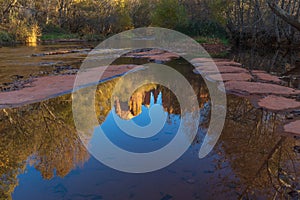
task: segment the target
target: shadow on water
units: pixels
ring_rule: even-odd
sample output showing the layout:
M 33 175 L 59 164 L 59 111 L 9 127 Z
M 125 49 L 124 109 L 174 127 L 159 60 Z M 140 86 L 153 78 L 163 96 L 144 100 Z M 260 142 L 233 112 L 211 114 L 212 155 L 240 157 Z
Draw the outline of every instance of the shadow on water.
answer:
M 244 67 L 250 70 L 263 70 L 268 72 L 279 76 L 288 83 L 289 87 L 297 88 L 300 89 L 300 49 L 295 47 L 291 48 L 283 48 L 275 49 L 265 48 L 267 49 L 262 48 L 258 49 L 253 47 L 249 49 L 239 48 L 233 48 L 233 59 L 240 63 L 242 63 Z
M 200 125 L 197 136 L 188 150 L 181 158 L 169 166 L 159 171 L 145 174 L 129 174 L 118 172 L 103 165 L 90 156 L 79 139 L 73 121 L 71 96 L 67 95 L 39 103 L 12 109 L 4 109 L 0 111 L 0 191 L 1 199 L 64 199 L 236 199 L 284 199 L 288 198 L 295 199 L 299 198 L 300 158 L 300 138 L 294 138 L 276 133 L 276 127 L 280 126 L 285 116 L 256 109 L 247 100 L 233 96 L 228 96 L 228 112 L 225 126 L 221 137 L 213 151 L 206 158 L 199 160 L 198 154 L 203 138 L 207 131 L 210 113 L 210 100 L 208 91 L 201 77 L 192 73 L 192 67 L 182 60 L 177 60 L 167 63 L 183 74 L 190 82 L 193 87 L 198 98 L 201 111 Z M 111 95 L 114 87 L 119 79 L 117 78 L 99 85 L 96 94 L 96 112 L 98 117 L 99 125 L 107 128 L 113 140 L 123 148 L 133 151 L 153 150 L 153 148 L 160 148 L 174 137 L 180 121 L 181 109 L 176 97 L 171 91 L 160 85 L 153 84 L 142 87 L 135 91 L 128 103 L 120 101 L 116 101 L 112 110 L 111 105 Z M 167 123 L 161 132 L 154 138 L 141 144 L 135 143 L 124 137 L 118 137 L 118 129 L 112 121 L 112 112 L 116 112 L 121 118 L 145 125 L 149 122 L 149 108 L 156 104 L 160 105 L 168 116 Z M 88 119 L 81 123 L 90 123 Z

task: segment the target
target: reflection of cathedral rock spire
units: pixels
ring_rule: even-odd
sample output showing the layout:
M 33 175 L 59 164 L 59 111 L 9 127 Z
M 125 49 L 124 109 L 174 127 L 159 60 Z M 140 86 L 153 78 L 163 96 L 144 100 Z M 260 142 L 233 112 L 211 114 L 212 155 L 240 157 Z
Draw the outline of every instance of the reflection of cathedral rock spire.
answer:
M 133 115 L 134 116 L 135 116 L 139 115 L 142 111 L 142 104 L 143 102 L 144 92 L 138 92 L 136 93 L 131 97 L 130 102 L 130 110 Z
M 160 91 L 156 89 L 156 90 L 153 91 L 154 101 L 155 105 L 157 102 L 157 101 Z
M 123 119 L 128 120 L 142 113 L 142 105 L 148 108 L 152 105 L 157 104 L 162 105 L 165 111 L 170 114 L 181 114 L 181 109 L 180 105 L 176 96 L 173 92 L 166 88 L 162 86 L 146 86 L 141 88 L 134 93 L 131 97 L 129 102 L 121 102 L 117 99 L 115 102 L 115 110 L 117 114 Z M 206 88 L 199 85 L 200 88 L 196 90 L 198 99 L 200 104 L 200 108 L 203 108 L 204 104 L 209 101 L 209 94 Z M 187 96 L 186 99 L 191 98 Z
M 145 93 L 144 101 L 144 105 L 148 108 L 150 107 L 151 101 L 151 92 L 153 91 L 150 91 Z

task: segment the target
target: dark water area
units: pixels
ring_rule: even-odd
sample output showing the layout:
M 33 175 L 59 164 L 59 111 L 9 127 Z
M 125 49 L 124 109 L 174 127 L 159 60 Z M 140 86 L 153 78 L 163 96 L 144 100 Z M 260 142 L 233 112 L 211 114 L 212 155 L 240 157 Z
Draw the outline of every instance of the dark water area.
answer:
M 259 48 L 252 47 L 254 48 L 233 47 L 232 54 L 229 56 L 236 61 L 242 63 L 244 68 L 251 70 L 263 70 L 280 77 L 287 82 L 289 87 L 300 89 L 300 48 L 293 47 L 275 48 L 274 49 L 268 48 Z
M 191 199 L 299 199 L 300 183 L 300 138 L 282 134 L 276 130 L 286 119 L 285 113 L 277 114 L 254 108 L 247 99 L 229 95 L 225 126 L 218 142 L 211 153 L 203 159 L 199 159 L 198 154 L 200 148 L 206 135 L 210 120 L 210 109 L 211 101 L 208 90 L 200 75 L 196 75 L 192 71 L 193 67 L 183 60 L 174 60 L 166 64 L 177 70 L 186 77 L 193 88 L 198 99 L 201 116 L 197 134 L 188 150 L 180 158 L 170 165 L 158 171 L 141 174 L 132 174 L 117 171 L 106 166 L 90 155 L 83 143 L 95 143 L 94 137 L 87 137 L 86 141 L 80 140 L 74 123 L 71 94 L 18 108 L 0 110 L 0 199 L 43 199 L 47 200 L 66 199 L 78 200 L 85 199 L 147 199 L 152 200 Z M 182 117 L 181 109 L 177 98 L 169 89 L 157 84 L 145 85 L 134 92 L 127 106 L 116 103 L 111 107 L 111 95 L 115 86 L 120 78 L 116 78 L 99 85 L 96 92 L 95 108 L 99 125 L 93 128 L 93 135 L 99 134 L 98 129 L 102 128 L 113 142 L 122 148 L 134 152 L 146 152 L 158 149 L 169 143 L 176 135 Z M 159 133 L 153 137 L 142 141 L 133 139 L 125 134 L 114 121 L 113 115 L 117 114 L 125 123 L 134 122 L 144 127 L 150 123 L 149 112 L 153 106 L 158 106 L 167 117 L 167 122 Z M 73 54 L 65 57 L 58 56 L 50 59 L 56 59 L 69 60 L 68 56 L 76 56 L 71 61 L 85 57 Z M 11 58 L 10 63 L 19 69 L 21 65 L 8 55 L 1 55 L 3 59 Z M 119 59 L 115 63 L 125 63 L 132 62 L 127 59 Z M 33 72 L 41 70 L 35 66 Z M 27 55 L 37 51 L 27 51 Z M 41 58 L 37 58 L 36 63 L 41 62 Z M 0 69 L 5 70 L 3 63 Z

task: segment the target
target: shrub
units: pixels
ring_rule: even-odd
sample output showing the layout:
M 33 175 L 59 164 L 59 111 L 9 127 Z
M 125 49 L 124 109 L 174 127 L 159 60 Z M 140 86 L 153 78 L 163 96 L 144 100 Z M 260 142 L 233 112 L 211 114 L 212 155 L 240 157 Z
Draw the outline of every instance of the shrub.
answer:
M 4 31 L 0 31 L 0 45 L 6 45 L 13 44 L 15 41 L 14 37 L 10 34 L 9 33 Z
M 83 38 L 84 40 L 91 41 L 102 41 L 106 38 L 102 35 L 96 34 L 86 34 L 88 35 L 84 35 Z
M 178 29 L 177 30 L 182 32 L 188 35 L 193 36 L 202 36 L 214 38 L 225 38 L 228 36 L 225 28 L 220 24 L 216 22 L 212 21 L 190 21 L 186 27 L 178 27 Z
M 52 24 L 47 24 L 49 25 L 45 25 L 42 29 L 42 32 L 48 34 L 46 33 L 59 34 L 64 34 L 68 33 L 67 31 L 60 27 L 56 25 Z
M 180 27 L 184 27 L 187 25 L 188 19 L 185 7 L 182 5 L 176 0 L 163 0 L 158 3 L 157 4 L 155 9 L 152 15 L 151 22 L 152 20 L 152 25 L 166 28 L 173 29 L 180 26 Z

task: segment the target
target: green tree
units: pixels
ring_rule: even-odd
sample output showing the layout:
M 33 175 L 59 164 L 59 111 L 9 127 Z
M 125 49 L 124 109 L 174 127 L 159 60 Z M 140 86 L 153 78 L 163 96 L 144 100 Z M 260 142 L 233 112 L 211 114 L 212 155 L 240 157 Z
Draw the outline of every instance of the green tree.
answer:
M 173 29 L 179 26 L 183 27 L 181 26 L 187 25 L 188 21 L 187 15 L 185 7 L 178 2 L 178 0 L 163 0 L 159 2 L 158 2 L 152 16 L 152 25 L 166 28 Z

